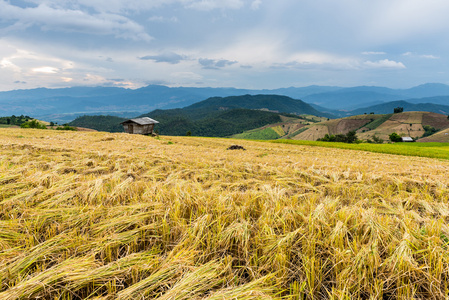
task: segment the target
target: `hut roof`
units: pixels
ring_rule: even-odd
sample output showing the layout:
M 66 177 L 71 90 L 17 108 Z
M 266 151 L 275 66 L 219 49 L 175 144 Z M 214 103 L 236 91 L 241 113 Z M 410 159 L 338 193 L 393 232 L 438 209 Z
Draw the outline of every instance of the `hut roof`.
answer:
M 159 123 L 159 122 L 155 120 L 148 117 L 144 117 L 140 118 L 130 119 L 120 123 L 120 124 L 129 123 L 135 123 L 141 125 L 146 125 Z
M 401 140 L 402 138 L 402 142 L 414 142 L 414 139 L 410 137 L 402 137 Z

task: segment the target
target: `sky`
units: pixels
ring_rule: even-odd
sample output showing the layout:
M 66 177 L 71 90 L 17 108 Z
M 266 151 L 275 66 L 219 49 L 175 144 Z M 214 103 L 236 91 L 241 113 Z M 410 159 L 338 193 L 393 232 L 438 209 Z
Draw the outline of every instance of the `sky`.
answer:
M 338 86 L 357 86 L 362 85 L 406 88 L 430 82 L 449 84 L 449 0 L 202 0 L 0 0 L 0 91 L 41 87 L 54 88 L 77 86 L 113 86 L 135 89 L 151 84 L 192 87 L 229 87 L 255 89 L 269 89 L 315 85 Z

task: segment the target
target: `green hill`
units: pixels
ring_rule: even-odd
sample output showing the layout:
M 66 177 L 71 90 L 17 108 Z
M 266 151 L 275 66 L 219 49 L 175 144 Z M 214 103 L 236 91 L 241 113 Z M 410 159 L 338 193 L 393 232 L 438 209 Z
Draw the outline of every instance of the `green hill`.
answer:
M 109 116 L 97 115 L 95 116 L 82 116 L 77 118 L 68 124 L 71 126 L 87 128 L 94 129 L 99 131 L 116 132 L 123 132 L 123 126 L 119 124 L 127 119 L 114 116 Z
M 155 110 L 139 117 L 149 117 L 160 122 L 155 128 L 156 132 L 162 135 L 180 136 L 189 133 L 195 136 L 226 137 L 272 124 L 285 122 L 286 118 L 290 120 L 298 119 L 298 124 L 308 118 L 313 121 L 313 117 L 299 117 L 299 115 L 312 115 L 327 118 L 332 115 L 321 113 L 306 103 L 300 100 L 295 100 L 289 97 L 276 95 L 242 95 L 244 96 L 218 97 L 213 97 L 181 109 Z M 103 116 L 83 116 L 74 120 L 70 125 L 74 126 L 90 128 L 102 131 L 117 132 L 123 131 L 120 124 L 124 119 L 119 117 Z M 291 133 L 291 129 L 284 132 Z M 280 137 L 283 134 L 279 131 Z M 294 129 L 298 129 L 295 124 Z
M 258 109 L 282 113 L 287 113 L 301 115 L 312 115 L 326 117 L 334 117 L 333 115 L 321 112 L 317 110 L 310 105 L 301 100 L 296 100 L 286 96 L 274 95 L 244 95 L 242 96 L 218 97 L 213 97 L 186 107 L 185 110 L 210 109 L 216 110 L 221 109 L 223 110 L 235 108 Z
M 354 110 L 349 113 L 352 115 L 358 115 L 373 112 L 377 114 L 387 114 L 393 112 L 394 108 L 399 107 L 403 107 L 404 112 L 419 111 L 424 111 L 437 113 L 444 114 L 449 114 L 449 106 L 440 104 L 430 103 L 430 101 L 427 103 L 412 103 L 408 101 L 393 101 Z M 440 99 L 444 97 L 435 97 L 436 99 Z M 434 99 L 434 98 L 430 98 L 427 100 Z M 417 99 L 420 100 L 425 100 L 423 99 Z
M 282 121 L 280 114 L 271 112 L 257 110 L 243 109 L 237 108 L 223 111 L 208 111 L 203 109 L 188 111 L 184 110 L 166 111 L 159 110 L 143 115 L 158 120 L 160 123 L 156 125 L 155 129 L 162 135 L 185 135 L 189 131 L 192 135 L 197 136 L 225 137 L 248 130 L 264 126 L 268 124 L 276 123 Z

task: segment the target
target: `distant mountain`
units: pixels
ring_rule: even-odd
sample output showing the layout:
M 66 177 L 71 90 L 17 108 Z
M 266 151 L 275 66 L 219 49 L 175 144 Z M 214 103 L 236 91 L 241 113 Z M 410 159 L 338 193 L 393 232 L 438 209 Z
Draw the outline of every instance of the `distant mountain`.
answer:
M 429 103 L 445 105 L 449 106 L 449 95 L 447 96 L 438 96 L 430 97 L 416 98 L 406 99 L 405 101 L 412 103 L 418 104 L 419 103 Z
M 439 104 L 448 104 L 449 94 L 449 86 L 444 84 L 430 83 L 407 89 L 392 89 L 383 87 L 367 86 L 363 86 L 337 89 L 322 93 L 316 93 L 305 96 L 301 99 L 307 102 L 329 109 L 344 110 L 352 110 L 363 107 L 371 106 L 387 102 L 405 100 L 409 102 L 420 103 L 429 102 Z M 418 98 L 428 98 L 430 101 L 423 101 L 424 99 L 419 100 Z M 419 102 L 408 101 L 412 98 Z
M 261 109 L 277 112 L 301 115 L 311 115 L 327 117 L 333 117 L 331 114 L 323 113 L 315 109 L 310 105 L 300 100 L 296 100 L 286 96 L 276 95 L 244 95 L 242 96 L 216 97 L 210 98 L 200 102 L 196 103 L 185 108 L 187 110 L 203 109 L 205 108 L 219 110 L 234 108 Z
M 104 114 L 119 115 L 123 112 L 129 112 L 135 115 L 160 108 L 180 108 L 213 96 L 224 96 L 245 94 L 249 91 L 230 88 L 173 88 L 156 85 L 151 85 L 137 90 L 118 88 L 87 87 L 56 89 L 48 89 L 44 88 L 29 90 L 20 90 L 5 92 L 0 92 L 0 116 L 26 114 L 51 121 L 66 122 L 72 120 L 77 116 L 88 114 Z
M 127 117 L 158 109 L 168 109 L 185 107 L 211 97 L 221 97 L 264 94 L 269 95 L 281 95 L 302 100 L 307 103 L 316 105 L 315 110 L 322 111 L 317 107 L 323 107 L 324 112 L 330 113 L 334 110 L 343 110 L 339 115 L 344 115 L 347 111 L 393 101 L 402 100 L 412 103 L 432 103 L 445 105 L 449 99 L 449 85 L 429 83 L 408 89 L 392 89 L 381 87 L 364 86 L 347 88 L 328 86 L 293 87 L 268 90 L 255 90 L 228 88 L 206 88 L 172 87 L 157 85 L 151 85 L 135 90 L 113 87 L 79 87 L 55 89 L 42 88 L 27 90 L 17 90 L 5 92 L 0 92 L 0 116 L 17 115 L 25 114 L 45 120 L 63 123 L 70 121 L 78 116 L 95 114 L 112 115 Z M 429 98 L 429 101 L 419 101 L 419 98 Z
M 367 107 L 354 110 L 349 112 L 352 115 L 360 115 L 366 113 L 368 114 L 372 112 L 376 114 L 384 114 L 393 113 L 394 108 L 399 107 L 403 107 L 405 111 L 423 111 L 449 115 L 449 105 L 443 105 L 431 103 L 419 103 L 415 104 L 407 101 L 393 101 L 389 102 Z M 422 98 L 418 100 L 423 100 Z
M 406 98 L 414 98 L 433 97 L 438 96 L 449 95 L 449 86 L 444 84 L 438 83 L 426 83 L 428 84 L 424 84 L 408 89 L 402 90 L 401 95 L 406 96 L 408 97 Z
M 391 101 L 400 99 L 400 96 L 394 94 L 378 93 L 380 92 L 348 89 L 333 92 L 309 95 L 303 98 L 304 101 L 318 105 L 324 107 L 328 109 L 343 109 L 347 110 L 354 109 L 364 106 L 379 104 L 387 101 Z

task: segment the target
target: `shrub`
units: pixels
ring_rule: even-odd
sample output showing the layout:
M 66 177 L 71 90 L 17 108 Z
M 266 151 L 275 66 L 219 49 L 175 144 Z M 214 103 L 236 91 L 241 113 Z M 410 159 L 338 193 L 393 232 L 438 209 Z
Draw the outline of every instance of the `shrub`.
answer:
M 423 127 L 425 131 L 422 137 L 426 137 L 432 135 L 437 132 L 439 131 L 433 127 L 429 125 L 427 125 L 423 126 Z
M 78 128 L 67 125 L 62 126 L 64 127 L 57 127 L 56 130 L 64 130 L 77 131 L 77 129 Z
M 21 128 L 29 128 L 42 129 L 46 129 L 46 126 L 40 123 L 36 120 L 30 120 L 32 121 L 25 122 L 20 125 Z
M 401 136 L 399 135 L 395 132 L 393 132 L 393 133 L 389 135 L 389 137 L 390 141 L 395 142 L 401 142 L 402 140 Z
M 404 108 L 402 107 L 396 107 L 395 109 L 394 107 L 394 113 L 396 113 L 394 114 L 399 113 L 403 112 Z
M 375 135 L 373 135 L 372 138 L 374 143 L 378 144 L 382 144 L 384 141 L 384 140 L 380 138 Z
M 318 141 L 335 142 L 352 143 L 356 143 L 358 140 L 356 133 L 356 131 L 351 131 L 344 135 L 345 134 L 331 135 L 327 134 L 322 138 L 316 140 Z

